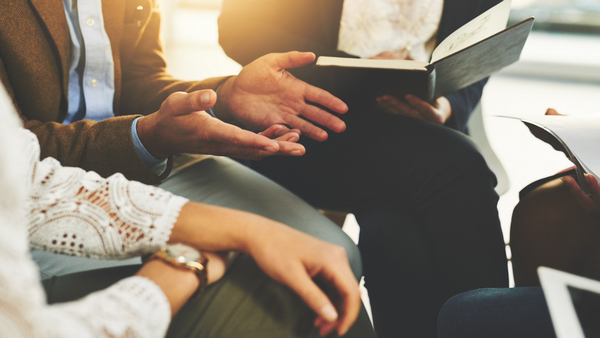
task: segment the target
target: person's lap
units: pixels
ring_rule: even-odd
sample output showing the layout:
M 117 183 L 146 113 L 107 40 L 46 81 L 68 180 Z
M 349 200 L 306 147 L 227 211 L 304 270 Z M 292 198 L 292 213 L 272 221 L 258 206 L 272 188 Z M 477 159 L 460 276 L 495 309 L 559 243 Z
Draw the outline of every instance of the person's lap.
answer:
M 255 213 L 275 220 L 329 242 L 340 245 L 345 248 L 355 276 L 360 279 L 362 272 L 360 255 L 356 246 L 339 228 L 316 210 L 288 191 L 262 176 L 227 158 L 216 157 L 206 159 L 176 173 L 158 187 L 197 202 L 222 206 Z M 62 255 L 32 249 L 32 257 L 38 266 L 43 279 L 83 271 L 117 266 L 141 264 L 139 257 L 118 261 L 100 260 Z
M 293 292 L 285 286 L 273 280 L 263 273 L 249 256 L 241 255 L 235 261 L 222 279 L 207 288 L 199 300 L 188 302 L 173 319 L 167 334 L 167 338 L 241 338 L 318 337 L 318 333 L 312 324 L 315 318 L 314 312 Z M 131 276 L 139 269 L 140 265 L 129 265 L 70 274 L 52 278 L 44 281 L 49 304 L 76 300 L 92 292 L 103 289 L 124 278 Z M 357 321 L 345 337 L 352 338 L 364 338 L 375 337 L 367 314 L 363 307 Z
M 305 156 L 298 158 L 270 158 L 251 163 L 251 167 L 277 182 L 318 208 L 347 211 L 355 214 L 361 229 L 359 244 L 365 266 L 365 277 L 374 313 L 379 312 L 384 315 L 374 315 L 374 321 L 379 335 L 386 337 L 378 322 L 387 321 L 390 334 L 403 325 L 429 327 L 435 322 L 437 311 L 448 298 L 455 294 L 475 288 L 508 286 L 508 279 L 503 239 L 496 208 L 498 197 L 493 188 L 496 182 L 485 161 L 468 137 L 449 128 L 422 121 L 385 114 L 373 110 L 344 117 L 348 129 L 340 135 L 331 135 L 329 140 L 321 143 L 303 139 L 307 152 Z M 396 290 L 404 288 L 413 290 L 412 297 L 393 300 Z M 401 314 L 411 310 L 427 312 L 427 316 L 414 320 Z M 408 275 L 399 272 L 396 277 L 391 271 L 413 271 Z M 408 285 L 419 285 L 416 290 Z
M 518 288 L 484 289 L 473 290 L 453 297 L 443 306 L 438 319 L 438 326 L 439 338 L 477 338 L 481 337 L 492 338 L 528 338 L 532 337 L 547 338 L 556 338 L 548 309 L 541 287 L 520 287 Z
M 318 332 L 311 328 L 315 315 L 294 292 L 265 275 L 248 255 L 240 255 L 235 261 L 221 280 L 207 289 L 200 301 L 188 303 L 173 320 L 168 337 L 318 337 Z M 338 227 L 297 197 L 269 180 L 229 159 L 215 157 L 206 159 L 174 174 L 159 187 L 198 202 L 230 207 L 256 213 L 283 223 L 322 239 L 345 247 L 355 275 L 359 280 L 362 272 L 360 256 L 355 245 Z M 113 263 L 109 262 L 38 252 L 36 258 L 54 261 L 52 266 L 59 267 L 67 266 L 75 259 L 80 260 L 76 266 L 64 268 L 57 274 L 46 272 L 48 276 L 57 276 L 44 281 L 50 302 L 60 302 L 77 299 L 93 291 L 104 288 L 121 279 L 131 275 L 139 268 L 139 263 L 134 260 L 126 260 L 126 266 L 97 270 Z M 375 337 L 370 322 L 364 308 L 347 337 Z M 89 271 L 71 274 L 75 268 Z M 120 260 L 117 264 L 124 265 Z

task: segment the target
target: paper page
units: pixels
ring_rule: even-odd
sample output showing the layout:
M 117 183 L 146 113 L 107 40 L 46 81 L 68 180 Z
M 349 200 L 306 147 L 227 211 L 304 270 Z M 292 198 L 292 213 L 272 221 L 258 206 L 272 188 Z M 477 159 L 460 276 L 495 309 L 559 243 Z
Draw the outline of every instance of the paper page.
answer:
M 538 116 L 530 116 L 519 119 L 537 123 L 553 131 L 565 143 L 581 164 L 588 174 L 593 174 L 600 182 L 600 112 L 587 114 L 566 116 L 548 116 L 544 115 Z
M 341 67 L 364 68 L 396 69 L 417 70 L 426 71 L 429 63 L 410 60 L 398 60 L 376 59 L 362 59 L 352 58 L 334 57 L 320 56 L 317 60 L 316 66 L 336 66 Z
M 511 0 L 505 0 L 490 9 L 469 22 L 457 30 L 441 42 L 434 51 L 431 60 L 431 64 L 445 57 L 461 50 L 505 29 L 507 24 L 511 5 Z

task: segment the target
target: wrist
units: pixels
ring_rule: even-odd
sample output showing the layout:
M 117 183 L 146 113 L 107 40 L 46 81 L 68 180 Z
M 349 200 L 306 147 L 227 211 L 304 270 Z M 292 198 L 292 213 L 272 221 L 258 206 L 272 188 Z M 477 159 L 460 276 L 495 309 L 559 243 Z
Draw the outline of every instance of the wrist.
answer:
M 172 315 L 173 315 L 188 301 L 200 285 L 200 281 L 194 272 L 177 268 L 165 262 L 158 260 L 151 260 L 143 265 L 136 275 L 147 278 L 159 286 L 169 301 Z
M 237 76 L 232 76 L 225 81 L 219 88 L 217 95 L 217 101 L 214 107 L 213 106 L 213 111 L 217 117 L 221 120 L 225 122 L 231 123 L 234 119 L 230 105 L 230 98 L 234 83 Z
M 168 138 L 164 138 L 159 135 L 160 128 L 156 127 L 160 124 L 156 121 L 157 117 L 157 113 L 156 113 L 140 118 L 137 123 L 137 129 L 138 137 L 145 148 L 153 157 L 160 159 L 169 157 L 173 155 L 169 150 L 165 142 Z

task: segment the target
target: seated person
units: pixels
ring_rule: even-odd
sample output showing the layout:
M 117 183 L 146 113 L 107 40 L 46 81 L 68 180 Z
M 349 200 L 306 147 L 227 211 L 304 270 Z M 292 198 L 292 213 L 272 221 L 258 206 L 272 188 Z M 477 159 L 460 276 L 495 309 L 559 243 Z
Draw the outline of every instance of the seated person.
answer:
M 329 135 L 328 139 L 301 136 L 300 142 L 307 148 L 303 157 L 272 157 L 250 163 L 250 167 L 279 183 L 318 208 L 354 213 L 361 228 L 359 243 L 365 267 L 365 280 L 372 306 L 374 323 L 378 337 L 435 337 L 437 313 L 444 302 L 455 294 L 475 288 L 509 286 L 504 243 L 496 208 L 498 197 L 493 188 L 497 182 L 482 157 L 467 137 L 457 131 L 465 131 L 469 114 L 479 102 L 485 80 L 437 100 L 432 106 L 412 96 L 404 98 L 381 97 L 378 102 L 369 102 L 351 97 L 340 97 L 348 104 L 349 112 L 340 117 L 348 127 L 344 133 Z M 224 0 L 219 21 L 219 42 L 229 56 L 244 66 L 267 53 L 295 50 L 314 52 L 317 56 L 400 58 L 428 61 L 434 46 L 458 28 L 500 1 L 496 0 L 429 0 L 425 1 L 321 0 Z M 287 70 L 295 77 L 327 90 L 327 78 L 310 65 Z
M 256 118 L 253 114 L 276 115 L 304 121 L 296 115 L 324 116 L 325 111 L 304 103 L 308 100 L 343 114 L 347 105 L 326 92 L 288 76 L 282 69 L 311 62 L 315 56 L 310 53 L 292 53 L 266 56 L 243 70 L 238 76 L 190 82 L 175 79 L 168 74 L 159 38 L 160 14 L 156 1 L 143 2 L 50 0 L 41 2 L 0 2 L 0 78 L 26 127 L 39 137 L 41 158 L 54 157 L 62 164 L 95 171 L 104 178 L 121 171 L 126 178 L 149 184 L 156 184 L 193 201 L 237 209 L 261 215 L 345 248 L 356 281 L 363 273 L 357 246 L 340 229 L 298 198 L 279 186 L 231 160 L 215 157 L 189 165 L 170 176 L 174 153 L 186 152 L 228 155 L 255 159 L 276 154 L 296 156 L 304 154 L 304 147 L 295 143 L 300 131 L 290 131 L 271 120 L 262 121 L 264 135 L 257 135 L 213 118 L 205 111 L 215 105 L 217 98 L 213 90 L 220 86 L 218 103 L 214 110 L 215 114 L 240 120 Z M 32 255 L 43 277 L 52 284 L 55 276 L 124 264 L 141 264 L 139 257 L 125 262 L 103 261 L 48 253 L 35 249 Z M 238 288 L 236 280 L 256 264 L 248 256 L 237 258 L 220 284 Z M 339 131 L 345 127 L 338 118 L 322 123 L 331 129 Z M 292 306 L 305 314 L 305 319 L 314 315 L 307 308 Z
M 360 293 L 343 248 L 322 241 L 274 221 L 248 213 L 189 201 L 157 188 L 126 180 L 120 173 L 105 179 L 95 173 L 62 166 L 52 157 L 39 161 L 40 148 L 36 136 L 22 128 L 6 93 L 0 88 L 0 187 L 3 192 L 0 197 L 0 259 L 3 263 L 0 269 L 1 336 L 6 337 L 238 337 L 308 337 L 314 324 L 322 336 L 334 331 L 347 337 L 374 337 L 367 317 L 362 313 L 362 324 L 350 328 L 357 316 L 360 306 Z M 35 267 L 28 254 L 28 243 L 34 247 L 70 255 L 117 259 L 155 253 L 143 266 L 106 269 L 54 278 L 47 286 L 48 299 L 59 304 L 48 306 Z M 223 282 L 210 286 L 202 296 L 201 289 L 222 277 L 227 267 L 222 251 L 235 250 L 245 253 L 233 265 L 244 268 L 226 272 Z M 329 292 L 322 292 L 313 279 Z
M 327 113 L 304 101 L 314 102 L 341 113 L 347 109 L 344 103 L 330 94 L 286 75 L 283 69 L 311 62 L 315 56 L 310 53 L 292 53 L 267 56 L 244 68 L 238 76 L 188 82 L 175 79 L 168 74 L 159 39 L 160 13 L 155 0 L 146 4 L 108 0 L 92 2 L 50 0 L 32 4 L 17 2 L 1 2 L 0 7 L 0 62 L 0 77 L 27 128 L 36 134 L 41 144 L 41 158 L 54 157 L 63 164 L 94 171 L 104 177 L 120 172 L 127 178 L 149 184 L 161 184 L 163 188 L 195 201 L 253 212 L 319 236 L 323 239 L 344 246 L 357 278 L 362 274 L 359 254 L 353 242 L 337 227 L 284 189 L 229 159 L 213 158 L 190 165 L 170 176 L 174 154 L 189 153 L 225 155 L 256 159 L 275 154 L 297 156 L 304 154 L 304 147 L 296 143 L 300 130 L 289 130 L 275 121 L 264 121 L 262 134 L 257 135 L 212 117 L 205 111 L 217 103 L 214 113 L 239 120 L 257 118 L 252 114 L 279 114 L 305 121 L 295 115 L 321 115 Z M 33 256 L 40 268 L 43 278 L 120 264 L 139 264 L 139 258 L 122 262 L 101 262 L 34 251 Z M 322 125 L 338 131 L 344 128 L 343 122 L 333 117 Z M 212 90 L 220 86 L 219 100 Z M 309 133 L 314 127 L 302 129 Z
M 586 180 L 592 196 L 586 195 L 574 178 L 575 170 L 567 170 L 552 176 L 536 181 L 523 189 L 520 194 L 520 201 L 514 210 L 511 226 L 511 241 L 512 261 L 516 288 L 506 289 L 483 289 L 467 292 L 454 297 L 445 304 L 440 313 L 438 325 L 440 337 L 555 337 L 554 331 L 547 306 L 537 274 L 537 268 L 542 265 L 585 277 L 600 280 L 600 254 L 597 241 L 600 235 L 600 186 L 594 176 L 586 174 Z M 546 115 L 560 115 L 553 109 L 548 109 Z

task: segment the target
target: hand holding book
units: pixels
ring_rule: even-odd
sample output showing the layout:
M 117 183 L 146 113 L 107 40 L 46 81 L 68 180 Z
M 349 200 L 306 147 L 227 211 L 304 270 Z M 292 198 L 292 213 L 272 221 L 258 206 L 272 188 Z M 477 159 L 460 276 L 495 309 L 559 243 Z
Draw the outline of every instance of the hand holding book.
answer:
M 404 97 L 405 101 L 390 95 L 385 95 L 376 97 L 377 104 L 386 111 L 392 114 L 423 120 L 438 124 L 444 124 L 450 118 L 452 110 L 450 103 L 445 97 L 438 98 L 435 102 L 431 103 L 424 101 L 417 97 L 409 94 Z M 368 59 L 374 60 L 402 60 L 390 51 L 385 51 Z

